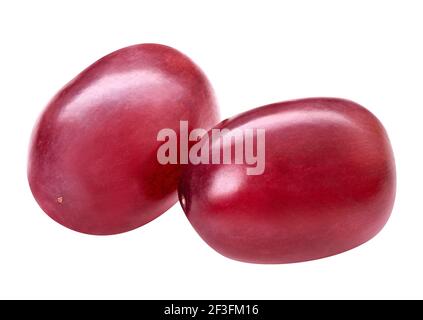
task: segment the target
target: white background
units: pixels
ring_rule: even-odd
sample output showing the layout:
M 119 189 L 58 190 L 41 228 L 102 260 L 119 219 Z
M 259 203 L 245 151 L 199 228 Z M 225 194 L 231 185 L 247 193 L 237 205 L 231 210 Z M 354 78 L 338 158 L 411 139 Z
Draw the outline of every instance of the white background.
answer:
M 182 1 L 0 1 L 0 298 L 130 298 L 209 299 L 380 298 L 423 298 L 423 189 L 421 184 L 423 160 L 423 10 L 422 1 Z M 113 237 L 98 237 L 79 234 L 57 224 L 41 211 L 31 196 L 26 179 L 26 166 L 28 142 L 34 122 L 50 98 L 80 71 L 105 54 L 125 46 L 145 42 L 157 42 L 172 46 L 187 54 L 202 67 L 214 85 L 224 118 L 267 103 L 312 96 L 333 96 L 351 99 L 365 106 L 380 118 L 390 135 L 396 156 L 398 175 L 398 189 L 396 205 L 389 223 L 377 237 L 355 250 L 323 260 L 291 265 L 252 265 L 229 260 L 217 254 L 202 241 L 189 224 L 178 204 L 154 222 L 134 231 Z

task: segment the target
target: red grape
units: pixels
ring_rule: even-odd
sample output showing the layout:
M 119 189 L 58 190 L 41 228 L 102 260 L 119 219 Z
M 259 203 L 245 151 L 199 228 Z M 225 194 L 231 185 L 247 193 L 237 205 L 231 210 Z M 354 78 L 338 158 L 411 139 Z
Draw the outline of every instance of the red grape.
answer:
M 138 227 L 156 218 L 177 201 L 176 189 L 181 166 L 158 164 L 156 152 L 161 143 L 157 141 L 157 134 L 162 127 L 177 130 L 180 120 L 188 120 L 191 126 L 209 128 L 218 122 L 218 113 L 212 89 L 204 74 L 189 58 L 172 48 L 156 44 L 143 44 L 122 49 L 110 54 L 94 63 L 63 88 L 48 105 L 35 128 L 31 142 L 28 172 L 29 183 L 37 202 L 48 215 L 64 226 L 83 233 L 102 235 L 121 233 Z
M 264 173 L 260 175 L 247 175 L 246 170 L 251 164 L 210 164 L 188 165 L 183 171 L 179 187 L 179 197 L 187 217 L 201 237 L 215 250 L 228 257 L 241 261 L 257 263 L 291 263 L 327 257 L 353 248 L 367 241 L 380 231 L 389 218 L 394 203 L 396 182 L 394 159 L 390 143 L 382 124 L 368 111 L 354 102 L 332 98 L 314 98 L 273 104 L 252 110 L 223 122 L 216 127 L 228 129 L 232 132 L 236 129 L 265 129 L 265 164 Z M 234 147 L 234 142 L 226 140 L 219 148 Z M 210 154 L 217 145 L 211 143 L 209 147 Z

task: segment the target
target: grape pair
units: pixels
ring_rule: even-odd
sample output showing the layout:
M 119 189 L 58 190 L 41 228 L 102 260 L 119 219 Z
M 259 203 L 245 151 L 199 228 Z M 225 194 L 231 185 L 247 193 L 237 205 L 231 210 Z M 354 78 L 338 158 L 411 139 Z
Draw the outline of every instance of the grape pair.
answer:
M 395 166 L 391 147 L 383 126 L 369 111 L 350 101 L 331 98 L 315 98 L 273 104 L 252 110 L 220 123 L 218 109 L 211 86 L 202 71 L 186 56 L 169 47 L 156 44 L 143 44 L 122 49 L 106 56 L 89 67 L 63 88 L 50 102 L 37 123 L 31 141 L 28 174 L 31 190 L 42 209 L 57 222 L 73 230 L 94 235 L 111 235 L 135 229 L 158 217 L 177 201 L 177 188 L 182 206 L 188 218 L 203 239 L 218 252 L 237 260 L 260 263 L 287 263 L 315 259 L 339 253 L 359 245 L 373 237 L 385 224 L 391 212 L 395 196 Z M 164 128 L 177 131 L 182 120 L 189 124 L 189 129 L 200 128 L 207 130 L 215 127 L 230 132 L 261 129 L 265 132 L 264 159 L 265 168 L 261 174 L 251 175 L 245 173 L 252 164 L 240 163 L 161 164 L 157 159 L 157 152 L 163 143 L 157 140 L 157 133 Z M 214 149 L 233 149 L 236 139 L 226 139 L 220 146 L 210 143 L 203 148 L 211 154 Z

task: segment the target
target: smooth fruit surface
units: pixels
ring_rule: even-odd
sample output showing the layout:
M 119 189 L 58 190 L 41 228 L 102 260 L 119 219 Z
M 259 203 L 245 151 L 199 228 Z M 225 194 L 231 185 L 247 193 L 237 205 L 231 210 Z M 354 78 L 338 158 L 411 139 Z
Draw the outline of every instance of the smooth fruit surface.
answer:
M 178 129 L 180 120 L 188 120 L 191 126 L 209 128 L 218 122 L 218 113 L 212 89 L 204 74 L 189 58 L 172 48 L 156 44 L 141 44 L 119 50 L 104 57 L 89 67 L 57 93 L 49 104 L 36 125 L 31 142 L 28 172 L 29 183 L 37 202 L 48 215 L 64 226 L 83 233 L 103 235 L 121 233 L 138 227 L 156 218 L 177 201 L 176 189 L 181 167 L 175 165 L 159 165 L 155 154 L 161 143 L 157 141 L 157 133 L 163 128 Z
M 265 129 L 265 172 L 261 175 L 246 175 L 247 164 L 211 164 L 189 165 L 184 169 L 179 187 L 179 196 L 187 217 L 201 237 L 215 250 L 228 257 L 246 262 L 261 263 L 291 263 L 327 257 L 353 248 L 367 241 L 378 233 L 388 220 L 394 203 L 396 183 L 394 158 L 390 143 L 382 124 L 368 111 L 354 102 L 332 98 L 314 98 L 273 104 L 252 110 L 223 122 L 216 127 L 230 129 Z

